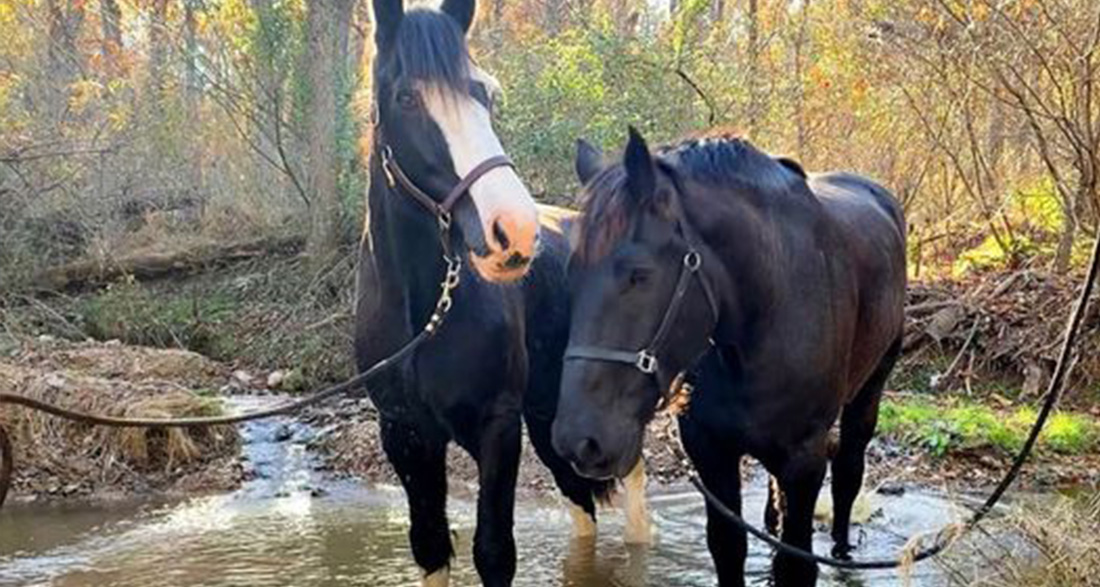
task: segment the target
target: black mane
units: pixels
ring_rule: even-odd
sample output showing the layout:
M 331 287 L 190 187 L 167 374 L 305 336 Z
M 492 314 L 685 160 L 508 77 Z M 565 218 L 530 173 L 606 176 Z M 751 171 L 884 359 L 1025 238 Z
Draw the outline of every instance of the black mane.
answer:
M 745 139 L 728 135 L 722 136 L 688 139 L 675 144 L 661 147 L 656 152 L 658 159 L 674 168 L 678 174 L 685 178 L 711 185 L 733 185 L 756 191 L 783 191 L 793 182 L 805 177 L 797 165 L 786 165 L 781 161 L 758 149 Z
M 725 186 L 756 193 L 777 194 L 788 190 L 792 183 L 804 180 L 805 174 L 797 163 L 789 160 L 776 159 L 759 150 L 746 140 L 728 135 L 712 137 L 686 139 L 676 143 L 659 147 L 655 150 L 655 160 L 681 178 L 709 185 Z M 639 212 L 626 193 L 626 174 L 620 162 L 602 169 L 585 187 L 580 199 L 582 210 L 576 249 L 582 262 L 592 262 L 604 256 L 632 223 Z
M 395 53 L 397 68 L 410 79 L 438 87 L 464 93 L 468 91 L 469 71 L 469 53 L 464 33 L 450 16 L 434 9 L 418 8 L 406 12 L 396 36 Z

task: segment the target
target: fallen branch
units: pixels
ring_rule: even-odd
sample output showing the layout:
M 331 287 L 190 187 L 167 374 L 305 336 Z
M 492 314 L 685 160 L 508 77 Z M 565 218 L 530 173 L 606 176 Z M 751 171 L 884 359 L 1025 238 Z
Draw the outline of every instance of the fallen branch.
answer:
M 51 292 L 81 290 L 98 287 L 125 276 L 131 276 L 140 280 L 153 280 L 191 272 L 200 269 L 273 254 L 289 255 L 299 253 L 304 247 L 304 238 L 297 236 L 271 237 L 236 243 L 204 243 L 185 250 L 163 251 L 140 251 L 113 259 L 80 261 L 44 270 L 31 278 L 30 284 L 33 288 Z

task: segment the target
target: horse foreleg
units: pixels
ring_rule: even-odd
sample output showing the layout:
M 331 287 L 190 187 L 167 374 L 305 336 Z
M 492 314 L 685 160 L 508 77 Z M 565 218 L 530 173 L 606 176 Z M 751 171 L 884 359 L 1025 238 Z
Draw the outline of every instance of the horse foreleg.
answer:
M 781 541 L 812 553 L 813 516 L 817 498 L 824 478 L 827 460 L 823 449 L 808 449 L 792 458 L 783 468 L 778 476 L 780 489 L 785 499 L 786 507 L 782 517 Z M 816 563 L 810 562 L 782 553 L 777 553 L 772 564 L 776 587 L 806 587 L 815 585 L 818 571 Z
M 483 584 L 487 587 L 507 586 L 511 584 L 516 568 L 516 550 L 513 532 L 516 483 L 520 456 L 521 427 L 518 413 L 506 413 L 495 416 L 487 422 L 479 438 L 476 453 L 479 472 L 479 484 L 477 527 L 474 540 L 474 561 Z
M 740 515 L 742 509 L 740 470 L 741 454 L 722 448 L 724 444 L 720 439 L 702 431 L 698 425 L 692 425 L 689 419 L 681 418 L 680 425 L 682 443 L 704 484 L 724 505 Z M 707 508 L 707 544 L 716 568 L 720 587 L 743 587 L 745 583 L 744 571 L 747 552 L 747 534 L 708 503 Z
M 381 427 L 383 447 L 406 492 L 411 522 L 409 537 L 415 561 L 424 572 L 423 587 L 444 587 L 448 584 L 449 566 L 453 552 L 446 514 L 446 438 L 428 431 L 383 419 Z
M 624 491 L 624 508 L 626 516 L 626 525 L 624 531 L 624 542 L 628 544 L 650 544 L 652 540 L 650 521 L 645 494 L 646 478 L 644 460 L 640 458 L 631 472 L 623 479 Z

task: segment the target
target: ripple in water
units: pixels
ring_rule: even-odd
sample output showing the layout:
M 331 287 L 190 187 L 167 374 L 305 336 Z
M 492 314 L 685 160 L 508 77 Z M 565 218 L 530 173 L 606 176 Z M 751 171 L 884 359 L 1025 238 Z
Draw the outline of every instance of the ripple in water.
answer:
M 231 586 L 298 586 L 363 585 L 386 587 L 417 585 L 419 577 L 407 543 L 408 522 L 402 491 L 393 487 L 364 488 L 317 478 L 303 446 L 309 429 L 292 428 L 289 441 L 281 442 L 289 423 L 276 421 L 246 427 L 246 454 L 258 476 L 234 494 L 196 498 L 174 503 L 145 502 L 102 506 L 10 506 L 0 513 L 0 586 L 46 585 L 63 587 L 176 585 Z M 713 586 L 715 578 L 705 539 L 703 502 L 694 492 L 686 489 L 652 496 L 651 507 L 657 538 L 653 547 L 626 547 L 621 542 L 622 518 L 616 511 L 601 514 L 601 536 L 595 541 L 572 541 L 569 515 L 556 499 L 520 503 L 515 517 L 519 561 L 516 585 L 589 587 L 658 585 Z M 937 529 L 958 516 L 945 499 L 911 491 L 902 496 L 874 496 L 881 513 L 854 534 L 861 539 L 860 558 L 894 556 L 912 533 Z M 478 585 L 470 553 L 476 510 L 471 500 L 452 499 L 448 508 L 457 539 L 452 585 Z M 844 575 L 830 569 L 822 570 L 822 584 L 876 587 L 903 584 L 892 571 Z M 748 568 L 751 584 L 766 585 L 771 553 L 759 543 L 751 541 Z M 762 482 L 745 491 L 746 518 L 761 521 L 765 492 Z M 912 585 L 939 585 L 946 582 L 933 564 L 915 567 Z M 832 545 L 826 531 L 817 533 L 816 551 L 827 552 Z M 326 497 L 312 498 L 313 488 L 324 485 Z

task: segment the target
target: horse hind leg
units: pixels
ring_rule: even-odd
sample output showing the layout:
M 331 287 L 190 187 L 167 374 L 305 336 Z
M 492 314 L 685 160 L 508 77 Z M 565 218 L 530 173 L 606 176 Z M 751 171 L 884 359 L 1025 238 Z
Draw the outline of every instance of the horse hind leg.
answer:
M 841 417 L 839 445 L 832 460 L 832 490 L 834 513 L 832 535 L 834 542 L 832 553 L 835 558 L 848 559 L 853 548 L 849 540 L 852 508 L 862 487 L 865 465 L 865 453 L 876 427 L 880 400 L 887 380 L 900 353 L 900 340 L 893 344 L 876 369 L 852 402 L 844 408 Z
M 640 457 L 634 468 L 623 480 L 624 492 L 624 508 L 626 516 L 626 523 L 624 531 L 624 542 L 628 544 L 645 545 L 651 544 L 652 540 L 651 528 L 645 493 L 646 479 L 644 460 Z
M 447 587 L 449 580 L 449 567 L 453 551 L 446 513 L 446 452 L 447 440 L 406 425 L 383 420 L 381 428 L 383 447 L 405 490 L 410 514 L 409 537 L 414 558 L 424 574 L 422 587 Z
M 573 538 L 592 538 L 597 534 L 596 517 L 596 501 L 608 501 L 613 489 L 613 482 L 589 480 L 577 474 L 570 464 L 553 449 L 551 440 L 552 414 L 548 415 L 541 414 L 536 410 L 525 406 L 524 416 L 529 438 L 538 458 L 550 471 L 558 488 L 570 502 L 569 509 L 573 522 Z

